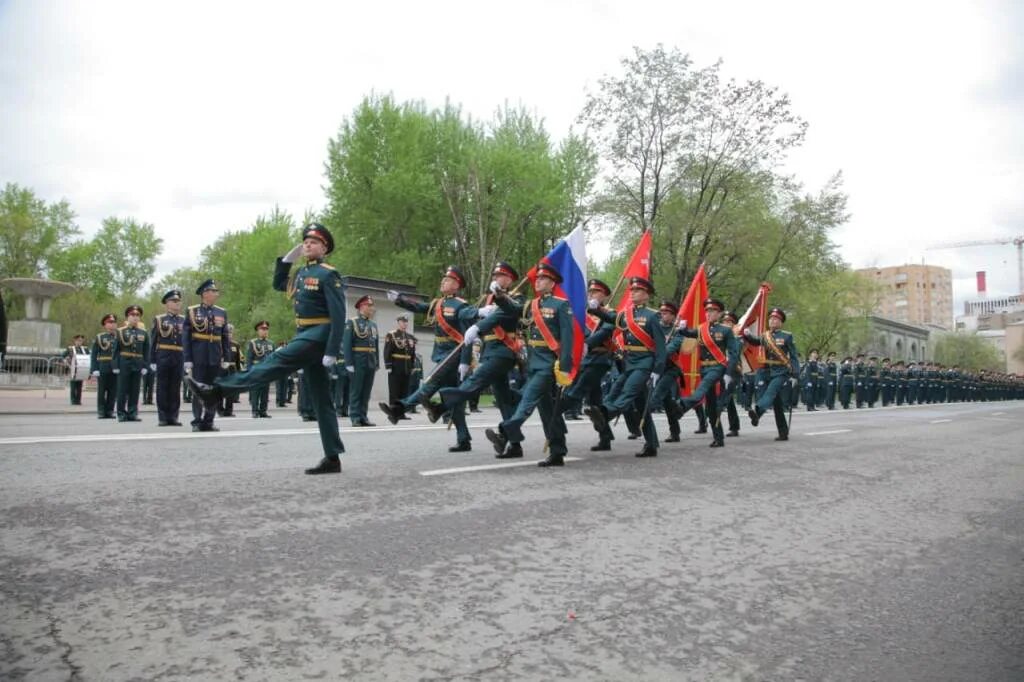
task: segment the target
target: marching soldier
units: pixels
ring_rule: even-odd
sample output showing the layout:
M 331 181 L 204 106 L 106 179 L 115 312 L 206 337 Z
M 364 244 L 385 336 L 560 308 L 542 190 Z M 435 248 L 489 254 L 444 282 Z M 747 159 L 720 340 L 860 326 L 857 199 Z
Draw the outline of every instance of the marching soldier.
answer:
M 116 314 L 108 313 L 100 321 L 105 330 L 97 335 L 92 345 L 90 367 L 91 375 L 97 379 L 97 407 L 98 419 L 113 419 L 116 399 L 117 376 L 114 372 L 113 357 L 113 350 L 117 325 Z
M 370 427 L 375 426 L 367 418 L 368 404 L 376 371 L 379 365 L 379 337 L 377 325 L 373 320 L 375 313 L 375 303 L 369 295 L 363 295 L 356 303 L 357 315 L 346 322 L 343 338 L 343 353 L 345 370 L 349 375 L 349 384 L 350 401 L 349 408 L 352 425 L 356 427 Z
M 387 291 L 387 297 L 397 305 L 413 313 L 423 313 L 427 315 L 426 324 L 435 326 L 435 338 L 432 357 L 435 367 L 432 374 L 424 380 L 417 390 L 398 401 L 395 407 L 382 402 L 379 406 L 392 424 L 396 424 L 406 411 L 422 402 L 426 403 L 440 388 L 457 386 L 460 382 L 459 367 L 469 364 L 472 352 L 472 344 L 463 344 L 463 333 L 477 318 L 477 308 L 468 304 L 465 300 L 457 295 L 466 284 L 465 276 L 452 264 L 446 269 L 439 286 L 441 296 L 428 303 L 416 302 L 393 290 Z M 452 421 L 456 429 L 457 442 L 470 442 L 470 437 L 463 410 L 452 412 Z M 447 363 L 441 363 L 459 347 L 457 363 L 449 359 Z
M 773 407 L 778 434 L 776 441 L 788 441 L 789 425 L 786 415 L 785 405 L 789 404 L 786 393 L 795 389 L 793 385 L 799 375 L 799 364 L 797 352 L 792 334 L 781 329 L 787 315 L 781 308 L 773 308 L 769 313 L 767 333 L 759 337 L 748 330 L 744 330 L 744 337 L 747 342 L 761 346 L 765 349 L 765 364 L 759 371 L 765 378 L 765 389 L 756 405 L 748 414 L 753 426 L 757 426 L 760 418 L 769 407 Z
M 517 332 L 520 316 L 525 297 L 517 293 L 509 293 L 509 288 L 520 276 L 509 263 L 499 261 L 492 270 L 493 279 L 484 306 L 477 310 L 477 316 L 485 320 L 491 315 L 497 316 L 492 324 L 485 325 L 478 323 L 477 329 L 485 328 L 486 332 L 480 339 L 482 345 L 478 364 L 471 373 L 465 365 L 460 365 L 459 372 L 461 380 L 457 387 L 443 388 L 439 392 L 442 402 L 439 407 L 428 403 L 428 418 L 434 423 L 445 412 L 460 412 L 464 409 L 463 404 L 479 394 L 486 386 L 491 386 L 495 401 L 503 420 L 511 418 L 516 406 L 516 400 L 509 385 L 508 378 L 518 359 L 518 355 L 523 346 Z M 471 450 L 469 440 L 457 442 L 449 451 L 458 452 Z M 509 300 L 504 307 L 499 307 L 495 302 L 499 296 Z
M 246 363 L 248 367 L 253 367 L 268 360 L 274 349 L 273 342 L 268 338 L 269 330 L 269 321 L 262 320 L 253 325 L 258 337 L 249 341 L 246 347 Z M 269 393 L 269 383 L 261 384 L 250 389 L 249 396 L 252 418 L 272 418 L 268 413 Z
M 322 259 L 334 249 L 333 237 L 326 228 L 315 222 L 304 227 L 302 243 L 276 261 L 273 285 L 276 290 L 287 291 L 293 303 L 298 332 L 284 348 L 274 352 L 268 360 L 242 372 L 218 379 L 213 386 L 197 383 L 191 377 L 187 380 L 205 403 L 212 404 L 224 392 L 236 392 L 265 384 L 298 369 L 303 369 L 303 383 L 313 402 L 325 457 L 317 465 L 304 472 L 313 475 L 341 472 L 340 454 L 346 451 L 339 435 L 338 422 L 329 391 L 328 369 L 335 365 L 341 346 L 346 319 L 343 281 L 339 273 Z M 302 254 L 301 267 L 291 276 L 291 266 Z
M 125 309 L 126 323 L 116 331 L 113 351 L 113 372 L 118 375 L 116 401 L 118 422 L 128 421 L 135 422 L 142 420 L 138 417 L 138 403 L 142 376 L 148 373 L 147 359 L 150 357 L 149 336 L 139 321 L 143 313 L 142 308 L 136 305 L 132 305 Z
M 737 362 L 732 374 L 732 380 L 726 387 L 724 380 L 722 393 L 718 405 L 719 416 L 725 407 L 729 429 L 725 437 L 739 437 L 740 421 L 735 399 L 735 395 L 743 380 L 741 365 L 739 358 L 742 351 L 742 340 L 737 338 L 738 347 Z M 732 329 L 739 321 L 734 312 L 727 310 L 721 314 L 720 323 Z
M 388 374 L 389 404 L 393 406 L 402 398 L 411 393 L 409 383 L 415 366 L 416 337 L 408 332 L 409 316 L 403 312 L 396 318 L 397 328 L 389 332 L 385 337 L 383 362 Z M 403 415 L 403 419 L 409 419 L 408 415 Z
M 183 338 L 184 318 L 181 314 L 182 294 L 180 290 L 172 289 L 164 294 L 162 299 L 166 312 L 155 317 L 151 331 L 150 374 L 155 377 L 156 402 L 158 415 L 158 426 L 181 426 L 179 418 L 183 369 Z
M 680 400 L 684 413 L 703 400 L 713 436 L 711 447 L 724 447 L 724 434 L 719 411 L 719 396 L 717 392 L 720 382 L 727 391 L 732 384 L 739 357 L 740 343 L 731 327 L 719 323 L 719 319 L 725 309 L 721 300 L 709 297 L 702 302 L 708 321 L 697 328 L 688 328 L 684 319 L 678 324 L 678 332 L 682 337 L 697 338 L 701 365 L 701 381 L 692 393 Z
M 672 301 L 664 300 L 659 307 L 660 322 L 658 327 L 665 338 L 666 346 L 666 360 L 664 365 L 659 371 L 660 376 L 653 388 L 651 400 L 653 409 L 662 408 L 667 418 L 670 433 L 664 442 L 680 442 L 680 414 L 677 403 L 681 370 L 677 362 L 678 355 L 682 345 L 683 337 L 674 333 L 678 308 Z
M 534 286 L 536 295 L 529 303 L 521 303 L 499 291 L 493 291 L 499 309 L 466 330 L 465 343 L 469 347 L 480 334 L 488 335 L 507 317 L 521 318 L 528 329 L 527 343 L 529 348 L 528 377 L 522 391 L 522 396 L 512 415 L 500 423 L 497 430 L 487 429 L 485 433 L 500 459 L 523 457 L 521 426 L 535 409 L 539 410 L 547 443 L 548 457 L 537 464 L 542 467 L 563 466 L 566 452 L 566 428 L 558 398 L 558 388 L 568 386 L 573 360 L 572 353 L 574 329 L 571 306 L 567 300 L 553 295 L 554 285 L 563 281 L 555 266 L 542 262 L 537 264 Z
M 603 381 L 614 365 L 617 346 L 613 338 L 614 326 L 609 323 L 600 322 L 595 316 L 587 315 L 584 334 L 587 351 L 582 360 L 580 369 L 573 384 L 564 392 L 564 398 L 573 410 L 579 411 L 585 399 L 588 407 L 595 408 L 604 402 Z M 605 305 L 612 293 L 607 284 L 597 278 L 588 281 L 588 295 L 590 300 L 594 301 L 608 314 L 614 314 L 614 310 Z M 606 422 L 598 432 L 599 440 L 597 444 L 591 447 L 591 451 L 610 451 L 614 434 Z
M 63 355 L 66 365 L 69 369 L 69 396 L 71 405 L 82 405 L 81 401 L 83 382 L 82 380 L 75 380 L 74 373 L 75 368 L 80 360 L 80 356 L 85 354 L 84 343 L 85 339 L 84 335 L 76 334 L 73 338 L 72 345 L 65 349 Z
M 656 291 L 650 281 L 639 276 L 630 278 L 631 305 L 619 314 L 602 309 L 594 299 L 589 302 L 589 313 L 621 330 L 624 343 L 624 370 L 615 381 L 602 404 L 584 411 L 592 420 L 596 430 L 603 432 L 614 418 L 626 411 L 634 411 L 641 421 L 641 429 L 645 444 L 636 457 L 657 457 L 659 442 L 650 414 L 649 390 L 651 385 L 656 385 L 659 378 L 658 372 L 663 368 L 667 357 L 664 335 L 659 332 L 659 315 L 645 305 Z
M 188 308 L 183 327 L 183 352 L 185 372 L 189 374 L 196 383 L 213 384 L 227 366 L 231 351 L 229 337 L 227 333 L 227 312 L 215 304 L 219 296 L 219 290 L 212 279 L 207 279 L 195 290 L 203 302 Z M 198 395 L 194 395 L 192 403 L 193 418 L 192 431 L 219 431 L 214 425 L 215 406 L 207 407 Z

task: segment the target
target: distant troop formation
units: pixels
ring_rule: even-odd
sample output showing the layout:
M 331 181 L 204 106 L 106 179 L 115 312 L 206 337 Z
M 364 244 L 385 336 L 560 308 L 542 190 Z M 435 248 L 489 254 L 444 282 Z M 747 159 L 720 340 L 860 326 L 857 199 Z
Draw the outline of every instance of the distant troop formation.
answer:
M 610 306 L 616 290 L 597 278 L 586 282 L 585 320 L 578 320 L 561 288 L 565 274 L 545 258 L 523 278 L 507 261 L 494 264 L 487 293 L 473 304 L 461 296 L 467 280 L 458 266 L 448 266 L 440 278 L 437 296 L 427 303 L 392 290 L 386 298 L 412 314 L 421 314 L 433 332 L 433 370 L 425 377 L 407 313 L 398 315 L 395 329 L 383 335 L 383 364 L 388 374 L 388 400 L 378 406 L 393 425 L 423 407 L 430 422 L 446 421 L 455 431 L 454 453 L 473 449 L 465 412 L 486 391 L 492 393 L 501 421 L 484 432 L 498 459 L 523 458 L 526 437 L 521 426 L 537 410 L 544 432 L 542 467 L 563 467 L 567 451 L 565 418 L 589 417 L 597 436 L 592 451 L 610 450 L 621 417 L 629 438 L 643 441 L 636 457 L 656 457 L 662 442 L 651 414 L 663 411 L 668 425 L 667 443 L 680 442 L 681 418 L 692 410 L 702 433 L 711 432 L 711 448 L 740 433 L 739 405 L 755 427 L 770 410 L 779 442 L 788 440 L 793 408 L 802 401 L 808 410 L 1024 398 L 1022 377 L 870 357 L 821 358 L 813 349 L 801 364 L 795 338 L 785 330 L 786 312 L 778 307 L 766 310 L 761 328 L 744 324 L 716 297 L 697 298 L 700 321 L 686 320 L 679 306 L 667 300 L 654 307 L 655 285 L 642 276 L 623 277 L 628 294 L 616 309 Z M 172 289 L 161 298 L 165 308 L 146 329 L 140 306 L 128 306 L 121 326 L 113 313 L 104 316 L 89 355 L 89 369 L 97 384 L 98 418 L 138 421 L 138 396 L 146 375 L 154 376 L 159 426 L 178 426 L 183 384 L 191 403 L 193 431 L 217 431 L 215 416 L 231 416 L 239 392 L 248 391 L 252 418 L 268 418 L 269 386 L 275 383 L 277 405 L 289 404 L 298 383 L 298 412 L 318 424 L 324 456 L 308 474 L 338 473 L 343 448 L 337 418 L 348 417 L 353 427 L 373 427 L 368 410 L 371 389 L 382 358 L 374 299 L 365 295 L 355 302 L 355 315 L 347 316 L 343 276 L 323 260 L 334 248 L 333 236 L 320 223 L 304 227 L 302 242 L 276 261 L 272 285 L 291 299 L 296 329 L 291 340 L 274 345 L 267 320 L 254 323 L 255 337 L 239 345 L 225 310 L 216 304 L 220 289 L 208 279 L 195 290 L 201 301 L 183 311 L 181 290 Z M 84 354 L 83 339 L 77 339 L 67 356 Z M 532 299 L 519 291 L 527 280 L 533 287 Z M 72 386 L 72 402 L 80 401 L 81 386 Z

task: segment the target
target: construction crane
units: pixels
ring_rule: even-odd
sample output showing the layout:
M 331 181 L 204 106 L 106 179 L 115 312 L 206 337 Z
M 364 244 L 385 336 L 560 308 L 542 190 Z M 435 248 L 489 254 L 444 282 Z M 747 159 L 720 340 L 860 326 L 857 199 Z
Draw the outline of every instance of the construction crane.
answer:
M 1018 237 L 982 240 L 975 240 L 937 244 L 927 247 L 927 250 L 947 249 L 976 246 L 1015 244 L 1017 251 L 1018 279 L 1018 293 L 1024 294 L 1024 236 L 1018 236 Z

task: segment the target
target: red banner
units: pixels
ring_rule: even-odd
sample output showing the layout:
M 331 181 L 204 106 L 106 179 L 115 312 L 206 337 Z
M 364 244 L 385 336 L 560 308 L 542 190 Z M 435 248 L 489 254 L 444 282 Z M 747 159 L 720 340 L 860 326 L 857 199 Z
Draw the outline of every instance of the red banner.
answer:
M 708 296 L 708 287 L 705 269 L 701 263 L 679 308 L 677 320 L 685 320 L 688 327 L 695 328 L 706 322 L 706 314 L 704 310 L 703 303 Z M 700 382 L 700 356 L 699 347 L 695 340 L 686 339 L 676 361 L 682 372 L 683 380 L 682 396 L 687 396 L 691 394 Z
M 616 307 L 617 314 L 623 312 L 632 303 L 629 286 L 630 277 L 638 276 L 651 281 L 651 262 L 652 236 L 650 230 L 645 230 L 622 274 L 622 280 L 625 284 L 625 288 Z M 617 347 L 622 348 L 623 344 L 623 337 L 621 329 L 616 329 L 612 337 Z
M 738 321 L 738 325 L 742 330 L 750 328 L 757 336 L 763 336 L 767 328 L 768 302 L 768 296 L 772 286 L 768 283 L 763 283 L 747 311 Z M 746 364 L 751 371 L 761 368 L 765 361 L 765 352 L 763 346 L 756 346 L 744 343 L 743 348 L 743 358 Z M 748 369 L 744 367 L 744 372 Z

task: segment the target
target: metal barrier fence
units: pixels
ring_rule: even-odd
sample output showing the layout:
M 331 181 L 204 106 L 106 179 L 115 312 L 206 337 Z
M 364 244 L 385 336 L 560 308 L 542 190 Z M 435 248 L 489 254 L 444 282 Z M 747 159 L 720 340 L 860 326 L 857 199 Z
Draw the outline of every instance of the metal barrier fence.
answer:
M 2 369 L 0 369 L 0 386 L 35 388 L 52 388 L 56 389 L 66 387 L 69 374 L 69 369 L 64 359 L 59 356 L 44 357 L 8 355 L 3 358 Z

